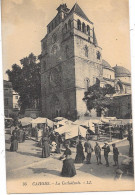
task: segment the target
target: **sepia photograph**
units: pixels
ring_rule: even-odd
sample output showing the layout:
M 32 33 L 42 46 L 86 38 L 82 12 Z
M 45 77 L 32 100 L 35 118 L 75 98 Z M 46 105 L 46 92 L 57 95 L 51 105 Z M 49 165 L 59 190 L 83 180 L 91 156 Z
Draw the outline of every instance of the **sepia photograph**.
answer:
M 133 134 L 132 107 L 132 83 L 130 47 L 129 6 L 129 0 L 55 0 L 51 1 L 47 0 L 2 0 L 2 49 L 3 79 L 5 139 L 6 179 L 7 193 L 42 193 L 65 192 L 120 191 L 135 191 L 134 172 Z

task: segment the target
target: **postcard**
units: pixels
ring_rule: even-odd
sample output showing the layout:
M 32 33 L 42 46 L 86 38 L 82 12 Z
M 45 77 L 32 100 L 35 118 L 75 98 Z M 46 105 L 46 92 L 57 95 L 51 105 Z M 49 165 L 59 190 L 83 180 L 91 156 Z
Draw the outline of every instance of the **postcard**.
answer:
M 39 193 L 74 192 L 109 191 L 131 191 L 135 190 L 134 179 L 133 138 L 132 109 L 132 95 L 130 53 L 129 28 L 129 4 L 128 0 L 71 0 L 26 0 L 2 0 L 2 42 L 3 72 L 4 106 L 6 169 L 7 193 Z

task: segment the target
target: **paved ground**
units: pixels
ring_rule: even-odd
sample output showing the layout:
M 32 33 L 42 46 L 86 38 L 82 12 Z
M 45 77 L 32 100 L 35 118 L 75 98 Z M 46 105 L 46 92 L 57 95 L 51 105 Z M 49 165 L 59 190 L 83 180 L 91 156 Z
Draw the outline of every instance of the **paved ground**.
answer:
M 62 168 L 62 161 L 58 160 L 60 155 L 56 154 L 52 154 L 50 157 L 45 159 L 41 158 L 41 148 L 37 147 L 37 143 L 36 142 L 31 140 L 27 140 L 23 143 L 19 143 L 19 148 L 17 153 L 15 152 L 10 152 L 9 150 L 10 146 L 10 142 L 9 141 L 10 135 L 6 135 L 6 145 L 7 175 L 7 179 L 12 179 L 32 177 L 37 178 L 41 177 L 54 178 L 60 177 L 60 173 Z M 110 166 L 108 167 L 105 166 L 105 161 L 103 155 L 103 150 L 102 152 L 102 165 L 97 165 L 96 163 L 96 159 L 94 153 L 92 155 L 92 164 L 88 165 L 84 162 L 84 164 L 77 164 L 75 165 L 77 173 L 78 174 L 74 177 L 85 177 L 90 178 L 94 177 L 103 178 L 114 178 L 115 170 L 117 169 L 112 165 L 114 164 L 113 159 L 112 152 L 109 153 L 109 158 Z M 119 164 L 121 164 L 121 161 L 128 155 L 129 145 L 128 141 L 126 140 L 116 144 L 117 145 L 120 153 L 119 158 Z M 75 148 L 71 148 L 72 152 L 72 158 L 75 158 L 75 152 L 76 154 Z M 92 141 L 92 145 L 94 146 L 96 142 Z M 124 177 L 130 179 L 128 178 L 132 178 L 128 176 L 124 176 Z M 112 146 L 111 149 L 112 151 Z

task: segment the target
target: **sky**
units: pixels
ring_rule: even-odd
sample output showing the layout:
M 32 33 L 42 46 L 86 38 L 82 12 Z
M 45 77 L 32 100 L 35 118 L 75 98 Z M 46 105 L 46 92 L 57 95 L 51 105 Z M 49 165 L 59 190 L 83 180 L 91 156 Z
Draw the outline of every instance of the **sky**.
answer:
M 77 0 L 12 0 L 2 0 L 2 42 L 3 64 L 4 79 L 8 78 L 4 71 L 11 68 L 13 64 L 20 64 L 20 59 L 27 56 L 32 52 L 37 56 L 41 53 L 41 39 L 45 36 L 47 31 L 46 27 L 49 22 L 54 18 L 57 13 L 57 7 L 61 4 L 65 2 L 70 10 L 76 2 L 77 2 L 87 16 L 94 24 L 95 31 L 98 43 L 98 44 L 102 49 L 102 55 L 105 60 L 109 62 L 111 66 L 119 65 L 129 69 L 130 71 L 130 56 L 129 33 L 129 13 L 128 0 Z

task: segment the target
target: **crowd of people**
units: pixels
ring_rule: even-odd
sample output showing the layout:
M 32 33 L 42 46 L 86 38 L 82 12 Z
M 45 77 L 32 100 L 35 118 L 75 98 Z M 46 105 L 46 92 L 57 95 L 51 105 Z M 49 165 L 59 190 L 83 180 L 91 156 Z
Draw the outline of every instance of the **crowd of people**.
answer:
M 59 158 L 61 159 L 65 158 L 63 162 L 63 165 L 61 175 L 64 176 L 68 177 L 72 177 L 77 174 L 76 173 L 74 162 L 75 163 L 84 163 L 85 157 L 85 156 L 83 148 L 82 140 L 80 138 L 78 145 L 77 143 L 76 152 L 76 156 L 74 161 L 71 157 L 70 157 L 72 153 L 70 149 L 69 148 L 69 144 L 66 144 L 65 146 L 66 148 L 63 155 Z M 97 165 L 98 165 L 102 164 L 101 159 L 101 151 L 103 148 L 104 152 L 104 156 L 106 163 L 107 168 L 109 166 L 108 155 L 110 151 L 110 147 L 106 141 L 103 146 L 102 149 L 97 141 L 93 149 L 91 142 L 92 141 L 88 140 L 84 143 L 84 146 L 86 154 L 86 164 L 91 164 L 92 151 L 93 152 L 95 152 L 96 159 L 97 161 Z M 119 152 L 117 146 L 116 148 L 116 144 L 112 144 L 113 150 L 113 154 L 114 166 L 118 166 L 118 160 Z
M 50 129 L 47 125 L 42 129 L 42 133 L 40 137 L 38 134 L 38 129 L 36 126 L 35 130 L 37 138 L 36 139 L 38 146 L 42 148 L 42 152 L 41 157 L 43 158 L 47 158 L 52 154 L 50 153 L 55 153 L 59 154 L 64 150 L 63 154 L 60 158 L 60 160 L 63 160 L 63 165 L 61 173 L 62 176 L 67 177 L 72 177 L 76 175 L 76 171 L 74 163 L 84 163 L 84 160 L 86 160 L 86 164 L 91 164 L 92 153 L 95 153 L 96 161 L 97 161 L 97 165 L 101 165 L 102 164 L 101 153 L 102 149 L 104 152 L 104 156 L 106 164 L 106 167 L 109 167 L 109 162 L 108 158 L 110 150 L 110 145 L 106 142 L 105 141 L 104 146 L 101 147 L 98 142 L 95 142 L 95 146 L 93 147 L 91 143 L 90 136 L 86 137 L 85 141 L 84 143 L 84 138 L 78 136 L 78 141 L 76 145 L 76 154 L 75 159 L 72 159 L 71 156 L 72 152 L 69 146 L 70 146 L 70 140 L 65 140 L 63 136 L 58 133 L 53 129 Z M 21 125 L 19 127 L 15 127 L 15 128 L 12 132 L 11 138 L 11 142 L 10 151 L 17 151 L 18 149 L 18 144 L 24 142 L 25 142 L 26 136 L 26 132 L 24 128 L 23 129 Z M 119 153 L 119 151 L 115 144 L 116 143 L 112 144 L 114 165 L 115 166 L 119 167 L 118 159 Z M 133 148 L 132 135 L 131 130 L 130 132 L 127 139 L 129 140 L 130 146 L 130 153 Z

